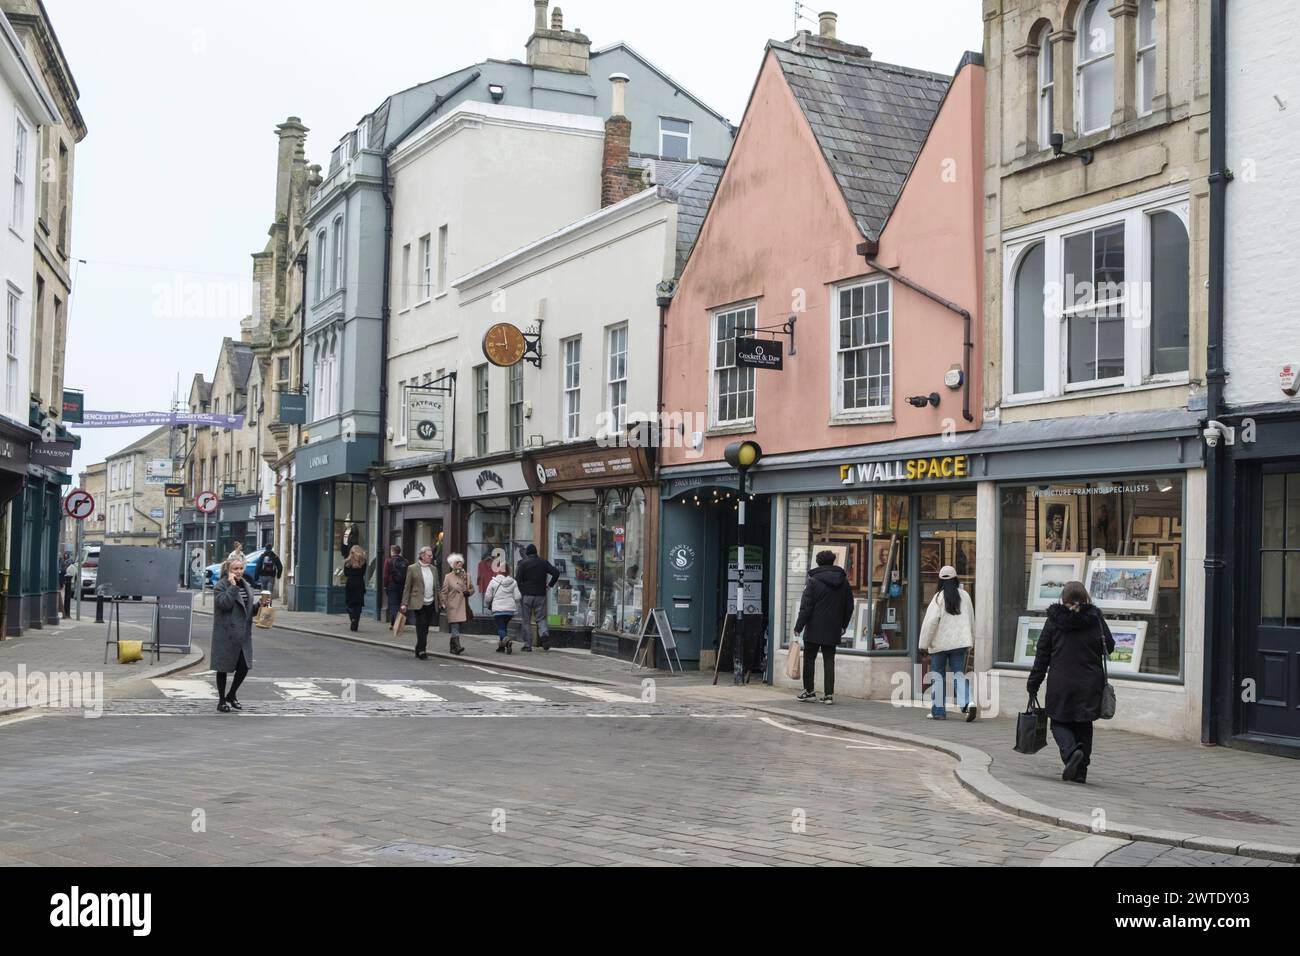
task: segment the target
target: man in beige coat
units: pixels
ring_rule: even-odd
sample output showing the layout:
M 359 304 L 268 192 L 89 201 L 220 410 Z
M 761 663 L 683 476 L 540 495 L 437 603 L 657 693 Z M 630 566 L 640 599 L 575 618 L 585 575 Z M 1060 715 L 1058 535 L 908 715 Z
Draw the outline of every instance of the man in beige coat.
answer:
M 415 626 L 417 638 L 415 654 L 421 660 L 427 659 L 427 639 L 429 627 L 436 618 L 438 611 L 438 592 L 436 571 L 432 564 L 432 549 L 427 546 L 420 550 L 417 562 L 408 568 L 402 593 L 400 610 Z

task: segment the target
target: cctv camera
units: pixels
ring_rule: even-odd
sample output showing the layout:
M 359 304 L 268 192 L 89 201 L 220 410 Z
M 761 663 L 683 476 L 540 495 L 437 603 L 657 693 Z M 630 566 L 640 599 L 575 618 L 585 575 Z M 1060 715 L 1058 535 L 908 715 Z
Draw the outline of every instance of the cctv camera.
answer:
M 1218 446 L 1220 434 L 1217 428 L 1211 426 L 1204 429 L 1203 434 L 1207 447 L 1214 448 Z
M 1225 445 L 1230 446 L 1235 445 L 1235 428 L 1223 424 L 1214 420 L 1209 420 L 1203 433 L 1208 447 L 1213 448 L 1218 446 L 1221 437 Z

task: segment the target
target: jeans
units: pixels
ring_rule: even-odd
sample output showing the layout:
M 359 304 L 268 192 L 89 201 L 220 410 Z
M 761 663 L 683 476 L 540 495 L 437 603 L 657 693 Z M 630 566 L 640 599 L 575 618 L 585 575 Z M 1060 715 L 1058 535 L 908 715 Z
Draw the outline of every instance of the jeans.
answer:
M 836 645 L 822 645 L 810 642 L 804 642 L 803 672 L 803 684 L 806 692 L 813 693 L 814 689 L 815 663 L 819 649 L 823 658 L 824 682 L 824 696 L 832 696 L 834 689 L 834 662 Z
M 387 590 L 388 606 L 388 610 L 387 619 L 390 626 L 394 623 L 396 616 L 399 612 L 403 589 L 399 587 L 394 587 L 390 586 Z
M 508 625 L 514 614 L 508 611 L 507 613 L 495 613 L 493 616 L 496 623 L 497 633 L 500 641 L 506 641 Z
M 415 654 L 425 653 L 429 628 L 436 618 L 437 613 L 436 604 L 427 604 L 417 610 L 408 610 L 408 618 L 414 621 L 417 639 Z
M 546 596 L 523 595 L 521 602 L 521 631 L 523 639 L 523 646 L 530 649 L 533 645 L 533 632 L 537 633 L 537 643 L 544 648 L 548 647 L 549 632 L 546 618 L 547 608 L 547 600 Z
M 929 692 L 932 696 L 931 714 L 937 718 L 946 716 L 945 704 L 946 692 L 946 674 L 953 674 L 954 695 L 960 707 L 964 708 L 970 703 L 970 692 L 968 680 L 965 670 L 965 663 L 970 648 L 964 647 L 945 651 L 934 652 L 931 656 L 931 672 L 936 676 Z
M 1079 771 L 1080 777 L 1084 776 L 1089 765 L 1092 750 L 1094 726 L 1092 722 L 1064 722 L 1053 719 L 1050 724 L 1052 734 L 1058 746 L 1063 763 L 1067 762 L 1075 750 L 1081 748 L 1085 756 Z

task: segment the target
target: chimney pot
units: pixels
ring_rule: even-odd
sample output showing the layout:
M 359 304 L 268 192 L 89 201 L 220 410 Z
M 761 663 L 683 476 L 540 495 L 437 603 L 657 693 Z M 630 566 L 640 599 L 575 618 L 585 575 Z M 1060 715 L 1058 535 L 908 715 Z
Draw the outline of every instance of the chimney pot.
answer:
M 833 40 L 837 38 L 836 34 L 837 30 L 837 16 L 836 12 L 826 11 L 819 14 L 819 34 L 821 38 Z
M 626 100 L 626 86 L 631 77 L 624 73 L 613 73 L 609 77 L 612 87 L 610 116 L 625 116 Z
M 534 0 L 535 18 L 535 32 L 541 32 L 547 30 L 547 12 L 549 4 L 549 0 Z
M 551 30 L 555 32 L 563 32 L 563 13 L 561 8 L 557 7 L 551 13 Z

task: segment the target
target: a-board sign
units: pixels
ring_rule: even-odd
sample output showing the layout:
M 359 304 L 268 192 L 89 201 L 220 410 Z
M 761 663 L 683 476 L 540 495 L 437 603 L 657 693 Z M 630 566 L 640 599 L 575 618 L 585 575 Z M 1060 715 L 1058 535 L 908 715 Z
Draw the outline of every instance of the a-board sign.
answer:
M 657 630 L 666 650 L 676 650 L 676 645 L 671 624 L 665 609 L 655 608 L 652 612 Z
M 192 635 L 194 591 L 179 591 L 173 594 L 158 596 L 156 635 L 159 648 L 184 652 L 190 651 Z
M 105 545 L 101 549 L 95 590 L 106 598 L 171 595 L 175 593 L 181 570 L 181 552 L 177 549 L 165 549 L 154 547 Z
M 654 638 L 650 633 L 650 627 L 654 628 L 665 649 L 665 656 L 671 673 L 675 664 L 678 671 L 683 670 L 673 634 L 672 627 L 665 609 L 661 608 L 653 608 L 643 624 L 632 659 L 633 669 L 643 665 L 649 657 L 650 646 L 646 643 L 648 637 L 652 643 Z

